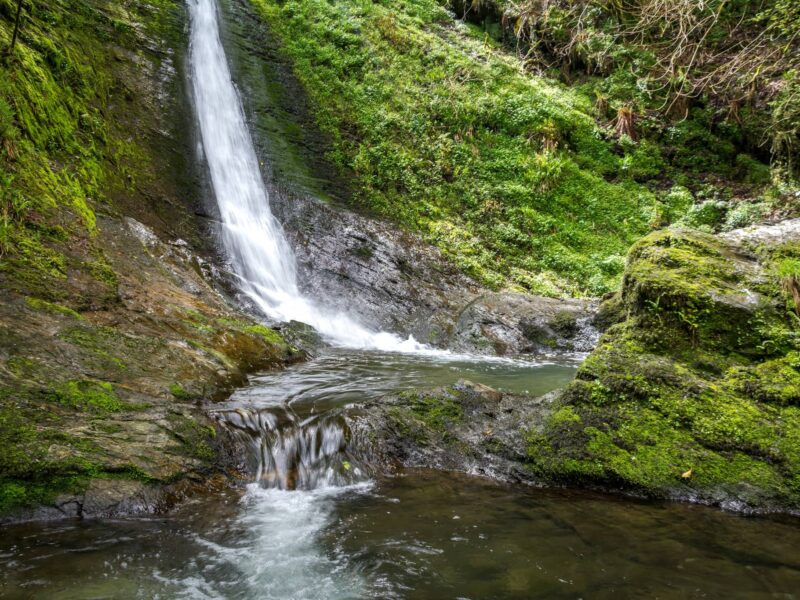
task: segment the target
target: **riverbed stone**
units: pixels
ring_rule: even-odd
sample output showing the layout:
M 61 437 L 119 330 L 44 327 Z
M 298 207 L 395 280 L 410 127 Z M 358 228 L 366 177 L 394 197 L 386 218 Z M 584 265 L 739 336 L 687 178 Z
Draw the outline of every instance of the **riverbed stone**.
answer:
M 595 345 L 599 334 L 593 324 L 592 315 L 596 307 L 595 303 L 587 300 L 546 298 L 517 293 L 504 292 L 482 294 L 465 306 L 459 313 L 447 345 L 458 351 L 479 354 L 513 355 L 518 354 L 551 354 L 555 352 L 589 352 Z
M 534 482 L 534 477 L 525 468 L 527 423 L 542 422 L 553 399 L 553 395 L 534 398 L 509 394 L 465 380 L 460 380 L 456 384 L 427 390 L 413 390 L 385 398 L 364 407 L 351 427 L 364 438 L 375 441 L 371 452 L 386 466 L 422 467 L 442 469 L 492 477 L 512 482 Z

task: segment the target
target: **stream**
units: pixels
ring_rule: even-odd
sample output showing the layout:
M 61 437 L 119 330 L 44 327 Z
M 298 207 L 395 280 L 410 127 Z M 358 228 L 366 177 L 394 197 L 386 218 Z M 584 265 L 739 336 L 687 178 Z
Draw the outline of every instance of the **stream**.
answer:
M 6 527 L 0 545 L 0 597 L 9 598 L 83 599 L 88 598 L 286 599 L 405 598 L 409 599 L 690 597 L 793 598 L 800 592 L 800 530 L 791 519 L 747 518 L 706 507 L 615 498 L 593 493 L 515 487 L 476 477 L 425 470 L 404 470 L 390 477 L 358 475 L 353 464 L 343 480 L 331 465 L 344 463 L 336 427 L 317 429 L 316 442 L 303 448 L 286 441 L 331 411 L 384 394 L 422 385 L 448 384 L 464 378 L 512 391 L 542 395 L 573 378 L 574 363 L 493 361 L 483 362 L 331 349 L 310 362 L 260 376 L 217 409 L 218 414 L 259 415 L 265 432 L 275 423 L 284 432 L 282 444 L 267 444 L 274 459 L 293 457 L 313 476 L 288 485 L 270 476 L 239 490 L 220 491 L 195 498 L 166 516 L 109 520 L 22 524 Z
M 283 599 L 438 598 L 795 598 L 800 592 L 800 530 L 792 519 L 742 517 L 702 506 L 646 502 L 583 492 L 515 487 L 476 477 L 426 470 L 404 470 L 390 477 L 358 475 L 354 464 L 342 480 L 330 465 L 344 462 L 336 426 L 316 435 L 316 442 L 296 453 L 292 442 L 269 446 L 272 458 L 295 456 L 313 476 L 288 486 L 271 476 L 240 490 L 217 491 L 193 499 L 166 516 L 23 524 L 6 527 L 0 545 L 0 597 L 9 598 L 85 599 L 90 598 Z M 218 408 L 218 413 L 292 415 L 278 426 L 285 434 L 308 428 L 315 418 L 354 403 L 418 385 L 445 384 L 464 378 L 517 392 L 544 393 L 572 379 L 575 367 L 572 363 L 440 360 L 420 356 L 331 350 L 312 361 L 281 371 L 264 373 Z M 265 432 L 282 420 L 260 419 Z

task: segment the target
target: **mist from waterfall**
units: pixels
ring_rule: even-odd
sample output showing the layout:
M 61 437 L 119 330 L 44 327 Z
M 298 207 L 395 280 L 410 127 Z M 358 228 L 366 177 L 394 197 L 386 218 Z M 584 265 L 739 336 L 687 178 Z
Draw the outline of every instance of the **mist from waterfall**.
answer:
M 270 210 L 269 195 L 263 181 L 253 143 L 246 124 L 242 104 L 233 82 L 220 36 L 216 0 L 189 0 L 191 20 L 191 66 L 192 86 L 203 146 L 222 223 L 222 241 L 232 268 L 239 281 L 239 289 L 267 316 L 280 321 L 299 321 L 311 325 L 333 344 L 345 347 L 388 351 L 440 353 L 409 337 L 406 341 L 391 333 L 371 331 L 343 313 L 326 310 L 299 291 L 294 254 L 279 223 Z

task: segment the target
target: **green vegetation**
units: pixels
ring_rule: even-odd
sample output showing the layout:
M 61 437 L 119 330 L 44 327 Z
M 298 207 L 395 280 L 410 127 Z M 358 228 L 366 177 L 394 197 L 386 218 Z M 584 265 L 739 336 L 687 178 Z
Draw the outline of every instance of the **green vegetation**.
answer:
M 191 457 L 196 458 L 209 463 L 216 458 L 216 453 L 213 447 L 214 441 L 216 437 L 216 430 L 211 425 L 203 425 L 193 418 L 178 414 L 174 414 L 169 417 L 173 429 L 173 433 L 181 440 L 181 451 Z
M 170 384 L 169 391 L 177 400 L 187 401 L 192 399 L 192 394 L 183 388 L 185 387 L 178 383 Z
M 737 169 L 742 178 L 751 182 L 768 181 L 769 172 L 741 153 L 732 160 L 738 147 L 772 159 L 781 172 L 799 173 L 800 95 L 798 85 L 800 12 L 796 3 L 783 0 L 747 1 L 641 0 L 623 3 L 612 0 L 556 0 L 544 3 L 537 0 L 489 0 L 481 3 L 457 2 L 467 19 L 493 18 L 509 24 L 504 34 L 525 51 L 527 67 L 546 71 L 566 82 L 583 86 L 595 96 L 599 118 L 615 119 L 615 128 L 632 136 L 645 136 L 670 144 L 702 139 L 716 143 L 705 151 L 694 143 L 672 149 L 678 153 L 675 162 L 690 171 L 730 173 Z
M 55 412 L 36 407 L 29 396 L 16 392 L 17 401 L 23 405 L 12 408 L 0 404 L 0 443 L 4 449 L 0 457 L 0 515 L 18 507 L 31 507 L 42 504 L 50 504 L 58 495 L 80 493 L 85 490 L 91 478 L 116 476 L 119 470 L 109 471 L 96 456 L 99 448 L 85 437 L 78 437 L 63 431 L 57 426 L 64 423 L 64 418 Z M 119 402 L 110 385 L 102 382 L 68 382 L 55 393 L 53 399 L 74 409 L 87 407 L 93 411 L 117 410 Z M 0 399 L 7 398 L 11 390 L 0 390 Z
M 0 163 L 2 167 L 2 216 L 0 228 L 0 252 L 3 256 L 3 270 L 19 279 L 32 270 L 31 279 L 37 278 L 57 289 L 51 280 L 65 277 L 65 258 L 54 246 L 70 237 L 67 228 L 90 236 L 95 227 L 95 216 L 86 199 L 96 196 L 103 172 L 100 162 L 107 139 L 107 130 L 96 102 L 108 99 L 110 80 L 92 69 L 92 62 L 103 62 L 99 40 L 87 34 L 95 29 L 87 21 L 87 4 L 81 3 L 73 9 L 61 1 L 44 5 L 34 4 L 31 15 L 25 19 L 23 34 L 0 79 L 0 113 L 4 150 Z M 12 20 L 5 18 L 0 23 L 0 45 L 10 43 Z M 2 2 L 0 10 L 6 18 L 13 9 L 12 2 Z
M 57 314 L 66 315 L 78 320 L 82 320 L 83 318 L 80 314 L 66 306 L 60 304 L 52 303 L 46 301 L 38 298 L 28 297 L 26 299 L 26 303 L 31 309 L 36 310 L 52 312 Z
M 459 400 L 459 391 L 455 389 L 450 389 L 440 395 L 428 395 L 417 392 L 409 392 L 399 396 L 407 402 L 411 412 L 419 420 L 428 428 L 441 433 L 445 432 L 450 427 L 463 419 L 463 408 Z
M 620 171 L 621 159 L 593 121 L 587 100 L 562 87 L 520 74 L 516 60 L 453 28 L 452 20 L 437 1 L 366 3 L 351 0 L 333 4 L 320 0 L 276 2 L 253 0 L 279 37 L 312 101 L 320 128 L 332 139 L 331 158 L 342 171 L 351 174 L 358 204 L 420 231 L 446 252 L 464 271 L 493 286 L 511 285 L 543 294 L 592 294 L 612 290 L 619 273 L 619 259 L 636 237 L 646 232 L 656 197 L 629 178 L 609 183 L 605 177 Z
M 543 431 L 532 431 L 529 436 L 531 468 L 543 477 L 576 483 L 592 482 L 621 486 L 650 494 L 699 498 L 719 502 L 730 499 L 761 507 L 799 506 L 800 502 L 800 326 L 792 296 L 781 282 L 800 254 L 796 243 L 758 250 L 752 257 L 707 235 L 685 231 L 663 231 L 644 238 L 632 249 L 620 296 L 611 302 L 621 303 L 620 322 L 610 328 L 562 398 L 560 407 L 549 419 Z
M 255 325 L 243 325 L 242 330 L 248 333 L 257 335 L 270 344 L 283 345 L 287 344 L 278 332 L 263 325 L 257 324 Z
M 453 430 L 466 421 L 467 408 L 471 400 L 470 393 L 456 386 L 451 386 L 432 390 L 408 390 L 391 399 L 384 412 L 389 428 L 400 440 L 404 440 L 414 447 L 434 446 L 441 441 L 446 445 L 457 444 L 456 439 L 452 434 Z M 459 450 L 468 451 L 464 445 L 458 445 Z
M 137 241 L 120 256 L 113 234 L 128 232 L 119 215 L 148 216 L 166 208 L 174 220 L 190 219 L 179 201 L 192 201 L 173 192 L 179 181 L 180 124 L 163 123 L 175 113 L 154 111 L 172 91 L 159 68 L 179 66 L 184 39 L 181 5 L 177 0 L 56 0 L 52 2 L 26 2 L 14 52 L 0 56 L 0 285 L 0 356 L 0 515 L 15 508 L 49 504 L 61 494 L 81 494 L 92 479 L 114 477 L 166 484 L 211 465 L 217 457 L 212 430 L 189 400 L 219 396 L 244 379 L 244 371 L 280 365 L 292 351 L 276 332 L 256 324 L 217 301 L 188 294 L 179 286 L 195 276 L 177 260 L 168 270 Z M 0 0 L 0 48 L 6 49 L 11 39 L 17 0 Z M 176 135 L 165 144 L 162 125 Z M 124 301 L 117 295 L 121 283 L 129 292 Z
M 644 114 L 651 104 L 633 105 L 624 94 L 647 95 L 635 77 L 624 79 L 630 64 L 621 62 L 608 81 L 596 78 L 571 87 L 525 72 L 521 61 L 497 40 L 474 26 L 456 23 L 439 0 L 425 0 L 364 3 L 358 0 L 250 0 L 272 31 L 278 35 L 299 79 L 308 94 L 320 129 L 331 139 L 329 157 L 353 185 L 356 205 L 390 217 L 439 246 L 462 270 L 493 287 L 505 286 L 548 295 L 598 295 L 617 287 L 626 252 L 637 236 L 676 221 L 715 230 L 748 224 L 784 206 L 786 183 L 770 188 L 770 168 L 749 155 L 740 134 L 716 125 L 714 112 L 697 102 L 689 119 L 646 130 Z M 467 17 L 503 11 L 491 2 L 463 3 Z M 618 109 L 636 128 L 623 127 L 604 113 Z
M 57 389 L 54 399 L 60 403 L 77 409 L 98 412 L 117 412 L 123 409 L 124 405 L 114 392 L 113 385 L 107 382 L 89 381 L 69 381 Z

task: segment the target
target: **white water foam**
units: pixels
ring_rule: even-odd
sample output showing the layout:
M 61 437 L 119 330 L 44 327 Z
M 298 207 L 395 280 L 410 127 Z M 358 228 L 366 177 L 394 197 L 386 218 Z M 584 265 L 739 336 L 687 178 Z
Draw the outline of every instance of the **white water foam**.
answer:
M 373 487 L 370 482 L 340 487 L 325 487 L 297 492 L 263 488 L 257 484 L 250 485 L 242 501 L 244 509 L 228 527 L 237 534 L 223 540 L 215 539 L 216 535 L 197 535 L 192 537 L 199 547 L 196 566 L 191 575 L 179 576 L 157 573 L 156 578 L 170 590 L 171 596 L 189 600 L 240 598 L 244 600 L 341 600 L 367 597 L 366 590 L 368 583 L 336 548 L 323 548 L 319 542 L 319 533 L 334 521 L 336 504 L 345 496 L 368 493 Z
M 434 354 L 447 354 L 415 341 L 412 336 L 405 340 L 391 333 L 371 331 L 344 314 L 326 310 L 301 293 L 297 283 L 295 259 L 281 226 L 271 212 L 268 193 L 262 179 L 253 143 L 246 125 L 241 101 L 233 83 L 219 32 L 216 0 L 189 0 L 191 19 L 191 67 L 193 91 L 204 149 L 217 202 L 221 213 L 223 242 L 232 267 L 239 279 L 241 291 L 269 317 L 282 321 L 296 320 L 311 325 L 333 344 L 349 348 Z

